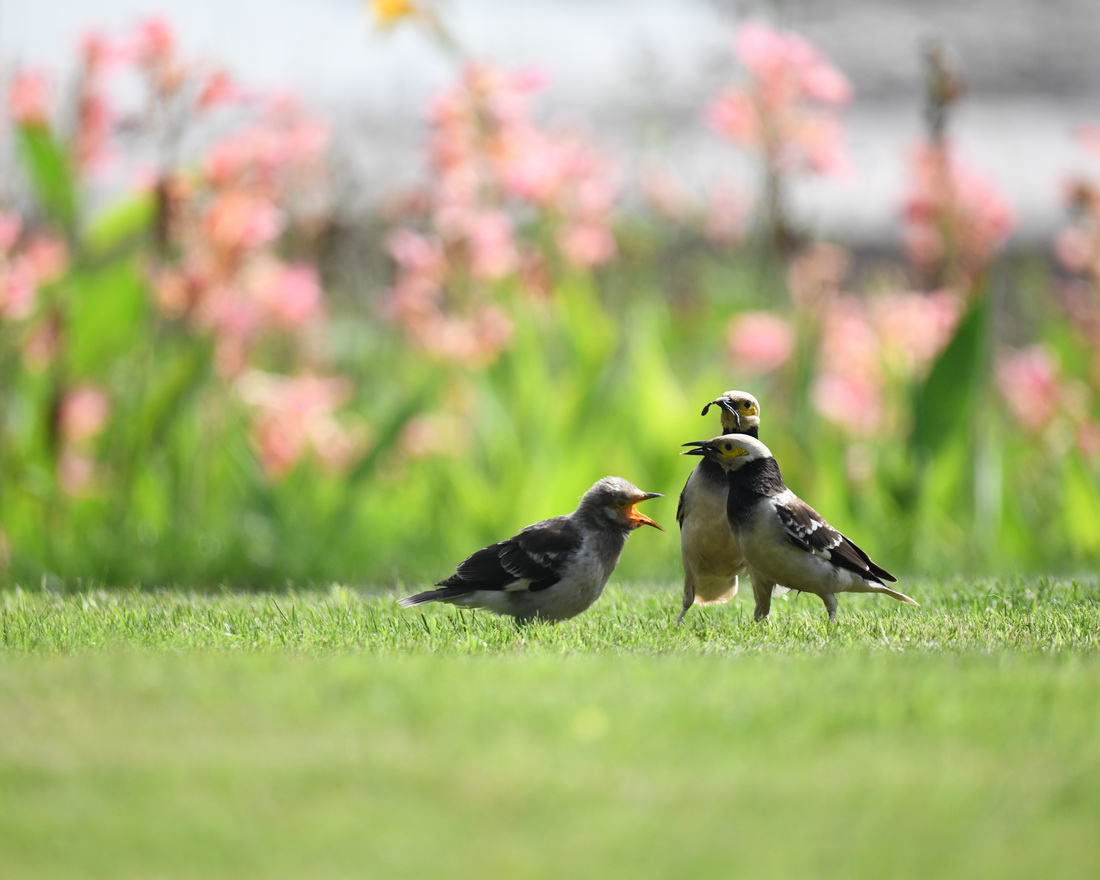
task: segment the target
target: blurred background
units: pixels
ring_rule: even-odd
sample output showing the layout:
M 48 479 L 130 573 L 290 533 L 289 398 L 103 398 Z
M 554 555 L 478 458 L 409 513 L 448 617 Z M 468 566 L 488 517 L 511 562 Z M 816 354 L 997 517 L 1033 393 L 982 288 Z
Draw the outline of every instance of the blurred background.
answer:
M 613 472 L 669 497 L 649 511 L 670 532 L 638 536 L 624 555 L 621 577 L 668 581 L 679 572 L 674 500 L 690 468 L 678 445 L 716 432 L 701 405 L 731 387 L 760 397 L 765 438 L 793 488 L 898 573 L 1094 570 L 1100 550 L 1100 18 L 1093 2 L 912 3 L 420 0 L 208 3 L 0 1 L 0 577 L 8 581 L 272 586 L 330 580 L 383 585 L 439 579 L 469 551 L 544 516 L 566 512 L 595 479 Z

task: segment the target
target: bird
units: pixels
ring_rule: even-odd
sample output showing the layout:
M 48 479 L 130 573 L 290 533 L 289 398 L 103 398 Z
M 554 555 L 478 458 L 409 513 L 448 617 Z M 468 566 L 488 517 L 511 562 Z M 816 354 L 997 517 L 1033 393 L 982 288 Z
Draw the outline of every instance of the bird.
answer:
M 906 604 L 918 605 L 913 599 L 885 585 L 898 579 L 871 560 L 865 552 L 837 530 L 785 485 L 778 464 L 767 447 L 758 439 L 742 434 L 727 434 L 707 440 L 682 444 L 693 448 L 681 454 L 701 456 L 721 466 L 727 474 L 728 489 L 726 513 L 730 530 L 736 535 L 752 583 L 756 605 L 753 619 L 759 621 L 768 618 L 773 588 L 776 584 L 818 595 L 824 603 L 830 623 L 835 622 L 838 592 L 882 593 Z
M 535 619 L 558 621 L 569 619 L 586 610 L 598 599 L 617 564 L 630 532 L 643 525 L 663 528 L 635 507 L 640 502 L 664 496 L 658 493 L 644 492 L 622 477 L 608 476 L 597 481 L 583 496 L 574 512 L 531 524 L 513 536 L 475 552 L 457 566 L 455 573 L 430 589 L 402 599 L 399 604 L 407 608 L 438 601 L 461 606 L 482 608 L 526 622 Z
M 676 623 L 680 624 L 693 604 L 708 605 L 726 603 L 736 595 L 738 588 L 738 575 L 743 571 L 744 561 L 736 539 L 729 529 L 726 516 L 727 478 L 722 466 L 704 457 L 690 474 L 679 497 L 677 518 L 680 528 L 681 557 L 684 573 L 682 609 Z M 705 405 L 701 413 L 704 417 L 713 405 L 719 408 L 723 433 L 742 433 L 758 438 L 760 407 L 756 398 L 745 391 L 729 390 Z

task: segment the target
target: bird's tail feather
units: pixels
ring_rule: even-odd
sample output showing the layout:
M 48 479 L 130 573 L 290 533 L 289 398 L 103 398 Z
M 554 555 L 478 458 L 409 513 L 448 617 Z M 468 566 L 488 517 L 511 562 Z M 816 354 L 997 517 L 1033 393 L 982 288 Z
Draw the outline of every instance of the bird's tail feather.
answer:
M 906 595 L 894 589 L 884 587 L 879 591 L 901 602 L 919 607 L 919 603 Z
M 444 587 L 437 589 L 428 590 L 400 599 L 399 604 L 404 607 L 412 607 L 436 601 L 451 601 L 470 592 L 467 588 Z

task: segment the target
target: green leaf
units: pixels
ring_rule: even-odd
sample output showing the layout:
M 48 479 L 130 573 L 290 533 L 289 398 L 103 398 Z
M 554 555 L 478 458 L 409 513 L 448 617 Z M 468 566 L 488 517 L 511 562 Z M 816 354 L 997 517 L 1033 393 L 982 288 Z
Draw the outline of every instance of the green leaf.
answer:
M 78 202 L 71 160 L 48 127 L 41 125 L 25 125 L 17 127 L 17 142 L 38 201 L 49 218 L 70 232 L 75 229 L 78 213 Z
M 909 440 L 911 451 L 922 461 L 936 455 L 965 427 L 973 422 L 974 406 L 987 375 L 989 332 L 989 307 L 986 296 L 975 301 L 959 323 L 954 336 L 934 363 L 926 379 L 915 391 L 913 425 Z
M 1095 527 L 1100 520 L 1100 490 L 1095 475 L 1086 468 L 1079 457 L 1071 455 L 1066 458 L 1062 476 L 1064 507 L 1063 511 L 1065 533 L 1070 540 L 1074 551 L 1082 556 L 1093 555 L 1100 549 L 1100 531 Z
M 85 245 L 92 256 L 107 257 L 143 236 L 151 226 L 155 215 L 155 201 L 151 194 L 139 193 L 119 200 L 98 214 L 89 226 L 85 236 Z
M 71 293 L 69 333 L 70 368 L 77 376 L 100 375 L 113 360 L 132 353 L 132 349 L 141 337 L 147 311 L 147 289 L 133 261 L 120 261 L 96 270 L 86 270 L 74 275 Z

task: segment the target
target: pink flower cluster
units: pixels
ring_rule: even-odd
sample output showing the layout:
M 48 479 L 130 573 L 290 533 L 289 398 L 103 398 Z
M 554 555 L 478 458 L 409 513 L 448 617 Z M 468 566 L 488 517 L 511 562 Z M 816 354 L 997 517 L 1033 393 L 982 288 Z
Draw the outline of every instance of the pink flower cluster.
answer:
M 308 236 L 327 207 L 325 157 L 329 141 L 329 127 L 287 96 L 245 93 L 222 68 L 186 59 L 172 26 L 164 18 L 149 18 L 117 42 L 95 31 L 82 40 L 71 127 L 51 123 L 49 81 L 44 73 L 28 69 L 15 75 L 8 93 L 8 112 L 17 126 L 44 128 L 70 156 L 78 185 L 124 142 L 117 136 L 125 128 L 127 145 L 141 140 L 143 158 L 151 153 L 158 166 L 148 193 L 156 211 L 153 227 L 157 245 L 146 267 L 151 289 L 163 316 L 214 342 L 216 367 L 223 377 L 234 378 L 257 366 L 265 338 L 278 337 L 281 360 L 298 366 L 306 346 L 297 345 L 326 315 L 319 271 L 312 262 L 284 258 L 282 251 L 288 228 Z M 349 433 L 336 430 L 328 415 L 345 396 L 343 381 L 287 378 L 279 385 L 273 376 L 254 411 L 260 414 L 253 434 L 268 473 L 281 477 L 309 447 L 327 464 L 347 463 L 360 446 Z M 67 270 L 67 258 L 59 239 L 27 232 L 19 217 L 0 212 L 0 322 L 35 319 L 35 290 Z M 87 438 L 78 431 L 65 441 L 67 412 L 90 411 L 90 392 L 63 401 L 60 476 L 64 487 L 80 487 L 90 479 Z M 23 334 L 25 357 L 46 362 L 62 339 L 56 327 L 64 322 L 53 316 Z M 136 98 L 141 106 L 124 110 L 111 105 L 112 94 Z M 202 148 L 192 140 L 196 132 L 221 132 L 219 140 Z M 128 74 L 135 88 L 113 89 L 108 74 Z M 234 113 L 213 115 L 232 104 Z M 281 443 L 275 434 L 290 431 Z
M 236 384 L 241 397 L 254 411 L 250 437 L 260 462 L 269 477 L 279 479 L 287 476 L 299 461 L 308 454 L 313 454 L 323 466 L 337 472 L 345 470 L 361 456 L 367 444 L 366 427 L 338 416 L 336 412 L 352 398 L 353 390 L 350 380 L 342 377 L 323 377 L 307 374 L 290 377 L 250 370 L 239 378 Z
M 747 73 L 747 81 L 728 88 L 708 106 L 706 117 L 711 127 L 729 139 L 762 155 L 767 166 L 778 172 L 829 175 L 848 172 L 850 165 L 843 143 L 837 110 L 851 100 L 851 88 L 847 80 L 809 41 L 797 34 L 776 30 L 762 24 L 750 23 L 741 27 L 735 37 L 734 48 Z
M 888 425 L 897 414 L 891 410 L 891 402 L 899 396 L 891 393 L 891 383 L 919 378 L 952 337 L 963 309 L 963 300 L 952 292 L 889 292 L 866 298 L 844 292 L 843 285 L 848 263 L 847 253 L 834 245 L 820 244 L 808 247 L 793 259 L 788 274 L 788 288 L 799 315 L 796 325 L 773 312 L 747 312 L 734 317 L 728 329 L 728 352 L 731 364 L 736 370 L 765 375 L 783 368 L 799 345 L 795 325 L 805 332 L 804 345 L 816 344 L 816 369 L 811 394 L 816 409 L 827 420 L 855 436 L 871 436 Z
M 1083 175 L 1076 175 L 1067 183 L 1067 204 L 1071 217 L 1071 223 L 1059 233 L 1055 243 L 1055 254 L 1060 266 L 1071 276 L 1061 287 L 1062 304 L 1072 319 L 1074 324 L 1084 335 L 1097 354 L 1095 368 L 1095 381 L 1100 385 L 1100 181 Z M 1100 125 L 1082 129 L 1077 136 L 1079 144 L 1089 153 L 1100 159 Z
M 284 261 L 276 247 L 291 217 L 285 207 L 296 182 L 320 177 L 328 130 L 291 103 L 281 102 L 262 111 L 261 117 L 212 146 L 199 172 L 190 178 L 167 176 L 160 184 L 172 255 L 154 272 L 158 303 L 168 317 L 181 318 L 215 337 L 219 370 L 226 376 L 236 376 L 247 367 L 252 348 L 268 333 L 292 333 L 306 329 L 324 316 L 323 292 L 318 272 L 311 263 Z
M 0 211 L 0 323 L 20 321 L 31 317 L 34 312 L 38 288 L 60 277 L 66 270 L 68 262 L 67 248 L 62 240 L 47 232 L 27 232 L 22 221 L 17 215 Z
M 963 311 L 963 300 L 951 291 L 942 290 L 933 292 L 891 292 L 864 299 L 846 294 L 837 297 L 822 317 L 817 372 L 812 393 L 815 406 L 822 416 L 857 436 L 871 436 L 896 419 L 899 394 L 891 393 L 890 383 L 899 379 L 907 381 L 922 374 L 951 339 Z
M 503 309 L 486 301 L 487 285 L 514 276 L 526 290 L 545 294 L 555 256 L 573 267 L 592 268 L 611 260 L 617 249 L 609 226 L 617 194 L 612 165 L 580 135 L 548 132 L 536 126 L 529 114 L 530 97 L 543 83 L 538 75 L 505 71 L 482 62 L 466 66 L 459 84 L 438 97 L 432 106 L 430 147 L 432 180 L 421 201 L 426 207 L 423 231 L 399 227 L 389 238 L 389 251 L 397 266 L 397 279 L 389 297 L 390 313 L 422 347 L 446 359 L 479 363 L 491 360 L 510 338 L 510 323 Z
M 997 386 L 1006 407 L 1016 422 L 1028 433 L 1045 436 L 1049 441 L 1062 443 L 1068 436 L 1081 453 L 1092 459 L 1100 458 L 1100 422 L 1092 414 L 1096 405 L 1095 395 L 1084 382 L 1065 378 L 1053 350 L 1043 345 L 1035 345 L 1024 349 L 1005 349 L 998 354 L 996 365 Z
M 906 248 L 911 261 L 934 283 L 961 284 L 972 288 L 992 258 L 1014 229 L 1015 221 L 1011 208 L 995 184 L 959 157 L 948 144 L 921 144 L 912 153 L 909 187 L 903 206 Z
M 29 127 L 42 127 L 48 125 L 48 109 L 51 96 L 48 78 L 45 72 L 37 69 L 25 69 L 16 72 L 9 85 L 7 97 L 7 104 L 9 115 L 19 125 Z
M 106 426 L 110 411 L 110 403 L 104 391 L 94 384 L 83 384 L 70 389 L 61 397 L 57 414 L 57 423 L 60 451 L 58 462 L 58 483 L 64 491 L 71 495 L 87 494 L 94 486 L 96 471 L 95 459 L 92 453 L 92 443 Z

